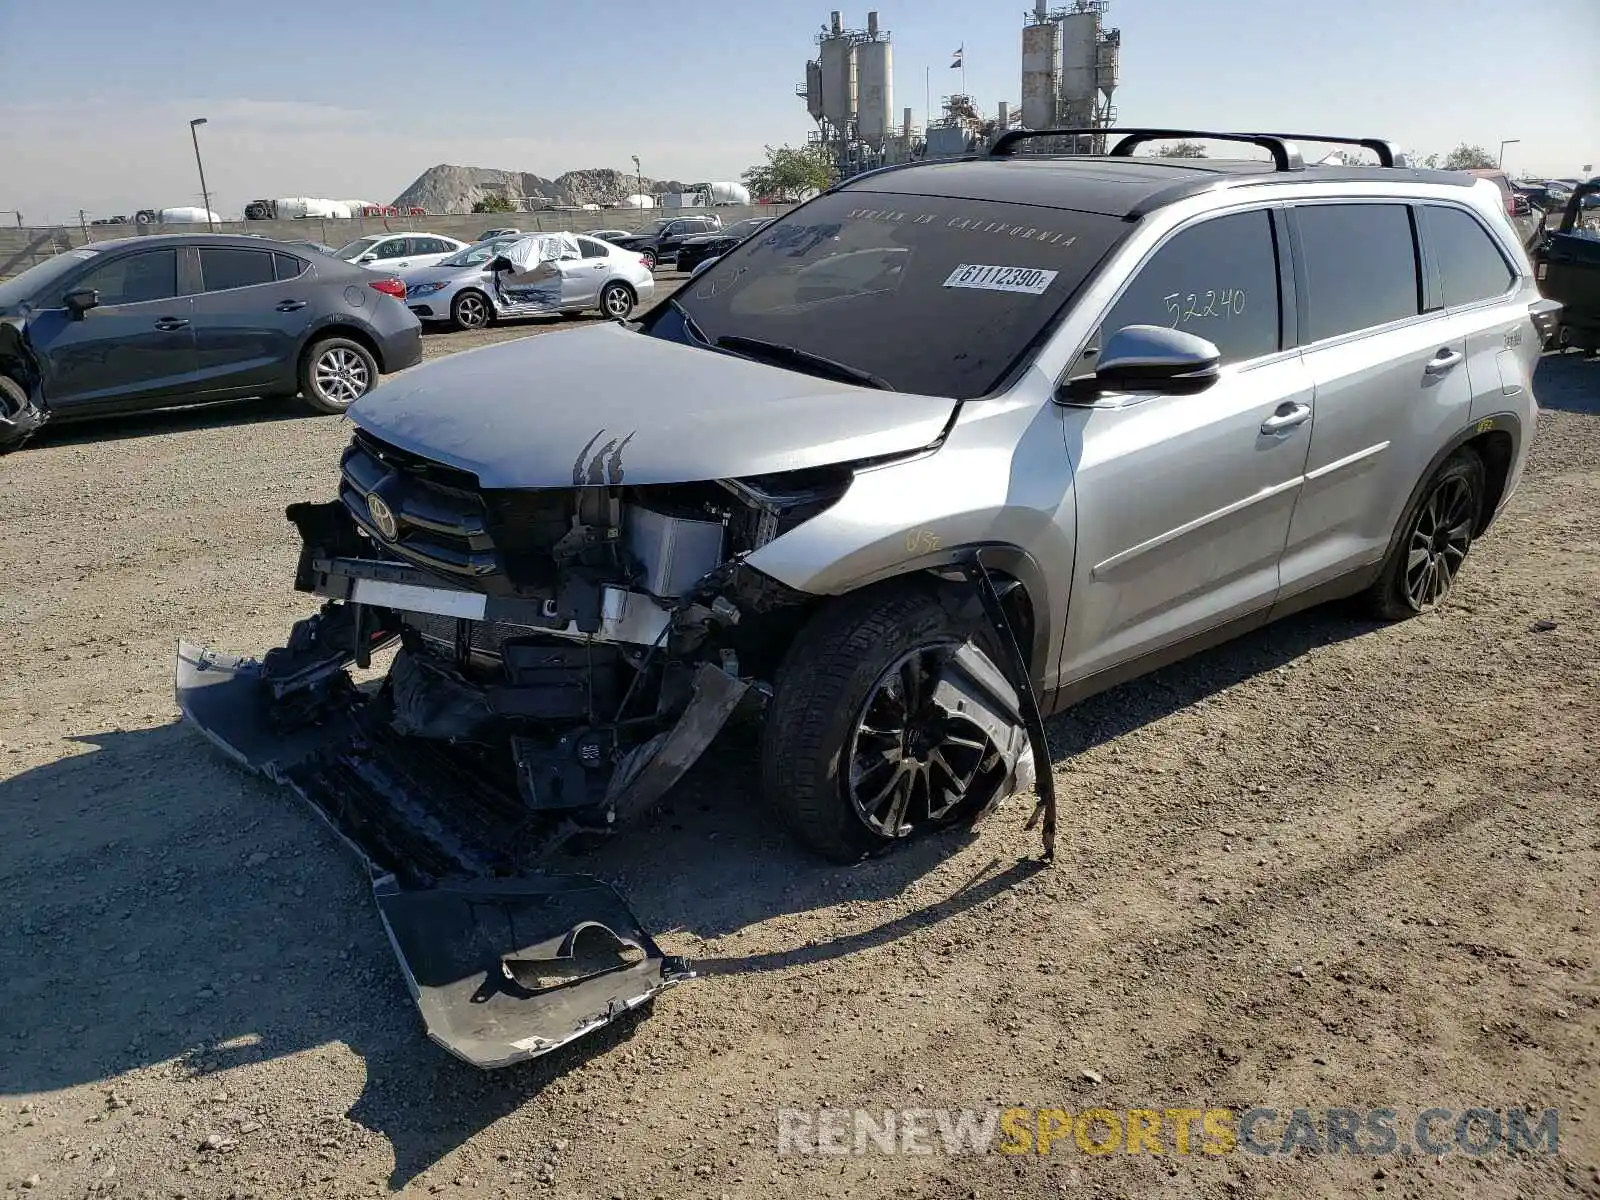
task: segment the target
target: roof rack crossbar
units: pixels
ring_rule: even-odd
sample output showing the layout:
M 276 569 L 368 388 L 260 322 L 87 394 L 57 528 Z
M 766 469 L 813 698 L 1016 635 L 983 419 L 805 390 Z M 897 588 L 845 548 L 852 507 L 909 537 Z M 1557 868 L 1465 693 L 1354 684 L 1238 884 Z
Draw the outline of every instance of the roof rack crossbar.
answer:
M 1151 142 L 1173 139 L 1205 139 L 1247 143 L 1266 149 L 1272 156 L 1276 171 L 1304 170 L 1304 162 L 1297 146 L 1283 135 L 1220 132 L 1183 129 L 1134 128 L 1052 128 L 1037 130 L 1012 130 L 1003 134 L 993 143 L 988 152 L 990 157 L 1009 157 L 1014 155 L 1013 147 L 1025 140 L 1050 137 L 1077 136 L 1118 137 L 1107 153 L 1116 157 L 1130 157 L 1137 146 Z
M 1362 147 L 1371 151 L 1377 156 L 1380 166 L 1387 168 L 1405 165 L 1405 156 L 1396 152 L 1392 144 L 1386 140 L 1373 138 L 1353 138 L 1306 134 L 1272 133 L 1262 133 L 1254 136 L 1302 142 L 1314 142 Z

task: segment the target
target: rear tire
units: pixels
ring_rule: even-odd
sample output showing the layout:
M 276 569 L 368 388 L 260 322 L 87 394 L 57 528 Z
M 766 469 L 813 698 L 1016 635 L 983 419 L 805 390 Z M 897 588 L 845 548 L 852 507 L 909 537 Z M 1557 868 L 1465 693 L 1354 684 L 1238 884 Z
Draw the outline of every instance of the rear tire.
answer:
M 924 829 L 949 826 L 981 815 L 994 791 L 994 768 L 969 726 L 931 704 L 931 674 L 941 654 L 972 638 L 997 662 L 1002 662 L 995 633 L 985 622 L 964 621 L 943 601 L 931 584 L 918 580 L 880 585 L 840 599 L 816 615 L 797 635 L 780 667 L 762 735 L 761 765 L 765 795 L 778 818 L 804 847 L 835 862 L 851 863 Z
M 454 298 L 451 305 L 450 317 L 452 328 L 463 332 L 479 330 L 487 327 L 493 320 L 493 310 L 489 300 L 484 294 L 472 289 L 465 289 Z
M 603 288 L 599 296 L 599 309 L 603 316 L 616 320 L 625 320 L 632 312 L 636 302 L 632 289 L 625 284 L 617 281 L 612 281 Z
M 642 264 L 649 270 L 654 271 L 658 265 L 658 261 L 656 253 L 650 250 L 640 252 Z
M 1402 518 L 1400 533 L 1378 578 L 1360 598 L 1361 606 L 1374 618 L 1390 621 L 1405 619 L 1437 607 L 1447 596 L 1469 552 L 1482 511 L 1487 476 L 1481 457 L 1473 450 L 1463 446 L 1440 467 Z
M 349 338 L 334 336 L 320 339 L 312 343 L 302 356 L 300 371 L 300 391 L 307 404 L 320 413 L 340 415 L 377 383 L 379 372 L 375 358 L 363 345 Z

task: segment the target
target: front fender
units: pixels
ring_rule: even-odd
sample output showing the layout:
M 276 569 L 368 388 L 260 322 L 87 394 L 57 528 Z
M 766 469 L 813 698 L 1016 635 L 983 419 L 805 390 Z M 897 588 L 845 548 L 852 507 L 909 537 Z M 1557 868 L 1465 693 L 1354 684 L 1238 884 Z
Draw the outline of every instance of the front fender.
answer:
M 747 556 L 748 565 L 792 588 L 815 595 L 839 595 L 909 572 L 949 567 L 978 547 L 990 569 L 1010 575 L 1026 587 L 1035 618 L 1030 667 L 1041 690 L 1053 688 L 1073 564 L 1075 519 L 1071 464 L 1065 445 L 1058 408 L 1020 398 L 988 400 L 964 406 L 940 447 L 908 460 L 859 471 L 844 496 L 831 507 Z

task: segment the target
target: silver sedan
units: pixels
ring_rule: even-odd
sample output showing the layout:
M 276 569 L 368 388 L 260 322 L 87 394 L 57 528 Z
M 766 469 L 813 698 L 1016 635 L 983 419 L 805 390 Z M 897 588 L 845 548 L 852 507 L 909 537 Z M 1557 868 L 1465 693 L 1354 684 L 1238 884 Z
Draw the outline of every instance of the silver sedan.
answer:
M 510 311 L 502 307 L 487 264 L 527 234 L 494 237 L 474 244 L 439 264 L 403 273 L 408 308 L 424 323 L 447 323 L 458 331 L 482 328 L 500 317 L 527 315 L 520 310 Z M 562 276 L 561 302 L 556 310 L 565 316 L 595 309 L 607 317 L 623 318 L 653 295 L 654 277 L 636 252 L 626 251 L 596 238 L 580 235 L 575 238 L 581 254 L 557 263 Z

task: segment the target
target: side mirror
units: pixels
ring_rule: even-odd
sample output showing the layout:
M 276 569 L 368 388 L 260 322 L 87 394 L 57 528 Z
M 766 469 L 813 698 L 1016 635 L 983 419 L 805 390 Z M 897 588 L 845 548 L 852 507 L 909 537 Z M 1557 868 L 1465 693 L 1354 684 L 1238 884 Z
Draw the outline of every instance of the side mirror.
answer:
M 359 264 L 366 264 L 376 261 L 376 255 L 370 252 L 360 255 L 355 261 Z
M 81 320 L 88 310 L 98 306 L 100 302 L 99 291 L 92 289 L 70 291 L 64 298 L 64 304 L 71 313 L 74 320 Z
M 689 277 L 691 281 L 699 276 L 715 263 L 719 260 L 720 256 L 709 258 L 704 260 L 694 268 Z
M 1145 325 L 1130 325 L 1116 331 L 1104 342 L 1094 375 L 1067 381 L 1057 392 L 1058 403 L 1088 402 L 1106 391 L 1147 392 L 1169 395 L 1192 395 L 1206 390 L 1220 378 L 1220 352 L 1214 344 L 1196 335 L 1174 329 Z

